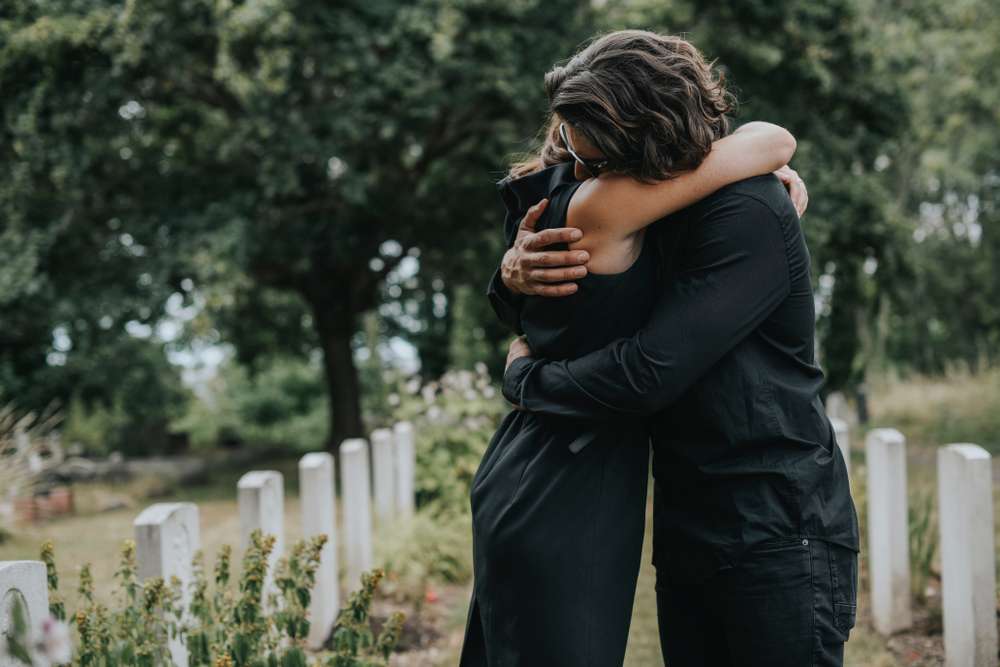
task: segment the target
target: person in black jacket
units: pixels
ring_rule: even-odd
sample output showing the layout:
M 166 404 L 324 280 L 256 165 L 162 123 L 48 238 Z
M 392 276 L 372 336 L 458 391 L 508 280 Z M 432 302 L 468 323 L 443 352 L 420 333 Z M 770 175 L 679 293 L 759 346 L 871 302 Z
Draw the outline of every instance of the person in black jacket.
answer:
M 565 360 L 586 355 L 638 330 L 649 315 L 660 290 L 658 245 L 647 239 L 647 227 L 669 214 L 681 210 L 720 188 L 784 166 L 796 148 L 794 138 L 782 127 L 752 122 L 730 134 L 725 114 L 729 103 L 709 64 L 686 40 L 642 31 L 619 31 L 601 37 L 546 76 L 551 112 L 541 155 L 497 184 L 507 211 L 506 226 L 511 240 L 526 209 L 543 210 L 536 223 L 541 235 L 564 236 L 571 245 L 560 254 L 586 257 L 587 271 L 574 294 L 556 301 L 533 295 L 511 300 L 506 311 L 534 349 L 547 358 Z M 474 586 L 460 664 L 464 667 L 603 667 L 622 663 L 625 651 L 643 537 L 650 434 L 646 418 L 626 413 L 585 421 L 569 416 L 514 410 L 503 419 L 482 459 L 471 486 Z M 641 126 L 632 126 L 627 118 L 646 118 Z
M 503 383 L 504 397 L 527 412 L 599 422 L 626 414 L 650 416 L 654 456 L 654 559 L 662 651 L 667 665 L 842 665 L 843 647 L 856 616 L 858 526 L 844 462 L 818 394 L 824 378 L 814 355 L 815 313 L 807 250 L 796 210 L 776 177 L 755 177 L 726 187 L 657 224 L 653 231 L 669 264 L 650 318 L 638 332 L 576 359 L 553 360 L 533 357 L 523 340 L 514 340 Z M 536 241 L 529 234 L 508 251 L 490 287 L 490 297 L 501 315 L 524 293 L 552 286 L 526 265 L 553 266 L 531 248 Z

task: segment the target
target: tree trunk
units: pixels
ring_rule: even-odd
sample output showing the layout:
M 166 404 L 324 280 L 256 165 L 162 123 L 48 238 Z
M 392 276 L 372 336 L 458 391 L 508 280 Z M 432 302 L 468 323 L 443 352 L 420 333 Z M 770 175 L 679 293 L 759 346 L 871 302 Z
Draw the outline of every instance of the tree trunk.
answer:
M 327 448 L 335 453 L 344 439 L 351 437 L 363 437 L 365 432 L 360 409 L 360 385 L 351 347 L 353 328 L 353 317 L 337 317 L 334 309 L 326 305 L 312 305 L 319 340 L 323 351 L 323 363 L 328 392 L 329 419 Z

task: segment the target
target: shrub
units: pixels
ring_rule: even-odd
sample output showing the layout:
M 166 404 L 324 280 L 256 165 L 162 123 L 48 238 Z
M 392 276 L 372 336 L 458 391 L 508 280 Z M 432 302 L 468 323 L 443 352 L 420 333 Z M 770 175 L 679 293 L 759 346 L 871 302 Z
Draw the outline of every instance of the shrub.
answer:
M 398 641 L 404 618 L 403 614 L 396 612 L 391 616 L 378 635 L 371 630 L 370 611 L 375 592 L 383 576 L 383 572 L 377 569 L 370 573 L 362 574 L 362 586 L 360 590 L 351 595 L 345 608 L 340 612 L 333 638 L 334 648 L 334 655 L 324 663 L 324 667 L 385 667 L 394 648 Z
M 304 640 L 309 631 L 308 607 L 326 535 L 297 542 L 286 557 L 280 559 L 273 573 L 275 591 L 268 596 L 265 584 L 274 538 L 254 531 L 242 562 L 242 569 L 235 592 L 231 584 L 231 549 L 223 546 L 209 582 L 201 553 L 196 556 L 189 603 L 184 606 L 181 581 L 155 577 L 139 583 L 136 572 L 135 543 L 125 542 L 116 576 L 118 586 L 112 608 L 97 601 L 88 564 L 83 566 L 80 577 L 80 608 L 70 618 L 76 630 L 77 648 L 71 664 L 76 667 L 165 667 L 173 664 L 170 655 L 170 639 L 182 639 L 189 652 L 188 667 L 383 667 L 397 643 L 404 616 L 395 613 L 377 636 L 371 631 L 369 617 L 371 603 L 383 573 L 379 571 L 364 575 L 362 589 L 353 595 L 338 618 L 332 653 L 308 657 Z M 1 652 L 26 665 L 51 664 L 52 655 L 43 652 L 51 647 L 32 637 L 24 621 L 23 610 L 16 610 L 12 631 Z M 66 616 L 59 592 L 51 543 L 44 544 L 41 556 L 48 568 L 51 622 Z M 69 660 L 68 645 L 63 663 Z
M 938 531 L 934 493 L 930 490 L 924 489 L 911 497 L 908 510 L 908 530 L 911 567 L 913 576 L 911 584 L 914 595 L 920 602 L 926 602 L 926 594 L 928 585 L 934 575 L 933 566 L 938 546 Z
M 175 430 L 187 432 L 196 447 L 212 447 L 226 440 L 235 439 L 261 446 L 280 446 L 302 451 L 322 448 L 326 438 L 327 422 L 326 390 L 319 365 L 298 359 L 273 358 L 251 373 L 244 367 L 229 361 L 221 369 L 219 375 L 208 384 L 208 397 L 191 401 L 184 415 L 172 423 Z
M 465 370 L 449 371 L 437 381 L 421 385 L 417 379 L 401 382 L 397 392 L 390 395 L 390 402 L 395 404 L 393 419 L 408 419 L 414 423 L 417 449 L 416 489 L 418 505 L 431 515 L 452 514 L 468 514 L 471 483 L 484 452 L 502 416 L 509 408 L 494 387 L 484 364 L 479 364 L 475 371 Z
M 410 520 L 391 526 L 390 530 L 383 531 L 378 542 L 380 561 L 384 563 L 387 577 L 387 592 L 400 600 L 410 602 L 419 608 L 425 597 L 429 583 L 433 581 L 456 583 L 468 581 L 472 574 L 471 516 L 467 515 L 433 516 L 421 509 Z

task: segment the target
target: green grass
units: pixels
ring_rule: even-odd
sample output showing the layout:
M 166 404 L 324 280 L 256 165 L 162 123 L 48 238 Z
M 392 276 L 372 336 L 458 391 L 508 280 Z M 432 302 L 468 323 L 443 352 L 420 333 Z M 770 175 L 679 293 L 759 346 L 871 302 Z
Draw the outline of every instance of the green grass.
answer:
M 891 425 L 905 434 L 910 442 L 922 447 L 931 447 L 960 442 L 971 442 L 980 445 L 995 455 L 1000 454 L 1000 367 L 975 375 L 962 371 L 953 371 L 942 377 L 929 378 L 918 376 L 903 378 L 891 377 L 873 382 L 870 390 L 872 414 L 875 425 Z
M 41 544 L 48 539 L 54 543 L 57 568 L 60 576 L 60 589 L 70 610 L 75 609 L 80 568 L 86 563 L 91 564 L 98 598 L 117 588 L 113 580 L 123 542 L 133 538 L 132 522 L 145 507 L 156 502 L 196 502 L 199 509 L 201 545 L 209 565 L 213 564 L 221 546 L 228 543 L 234 547 L 234 562 L 238 563 L 242 555 L 235 483 L 244 471 L 222 469 L 201 484 L 172 487 L 165 487 L 155 479 L 138 479 L 119 484 L 78 484 L 74 486 L 77 515 L 31 525 L 19 525 L 13 529 L 11 539 L 0 545 L 0 560 L 38 559 Z M 254 469 L 277 469 L 285 474 L 285 544 L 290 545 L 301 537 L 301 514 L 294 471 L 296 464 L 295 460 L 253 465 Z M 112 501 L 129 505 L 120 509 L 100 512 L 98 508 Z

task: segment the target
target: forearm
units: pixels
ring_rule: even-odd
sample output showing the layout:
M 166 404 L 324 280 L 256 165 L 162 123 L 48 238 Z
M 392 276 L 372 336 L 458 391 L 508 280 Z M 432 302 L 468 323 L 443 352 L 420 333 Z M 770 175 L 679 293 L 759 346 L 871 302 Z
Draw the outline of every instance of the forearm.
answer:
M 619 413 L 650 414 L 665 408 L 681 396 L 718 361 L 758 327 L 789 293 L 789 274 L 781 223 L 760 204 L 733 211 L 699 233 L 688 249 L 692 255 L 689 266 L 667 284 L 646 325 L 639 332 L 579 358 L 567 361 L 517 360 L 504 377 L 504 396 L 526 410 L 585 419 L 605 419 Z
M 655 368 L 659 365 L 654 359 L 631 360 L 638 347 L 631 339 L 623 339 L 603 349 L 574 360 L 552 361 L 523 357 L 514 361 L 504 375 L 503 394 L 508 401 L 528 411 L 586 420 L 606 420 L 623 414 L 644 415 L 653 414 L 674 401 L 693 380 L 686 371 L 692 367 Z M 640 371 L 634 376 L 632 370 Z
M 579 227 L 588 233 L 598 230 L 603 234 L 614 236 L 633 233 L 677 211 L 687 207 L 728 185 L 751 177 L 770 173 L 788 163 L 797 147 L 794 137 L 784 128 L 764 122 L 753 122 L 742 126 L 738 131 L 713 143 L 712 149 L 696 169 L 678 173 L 670 179 L 647 183 L 619 174 L 611 174 L 587 181 L 580 187 L 569 208 L 569 224 Z

